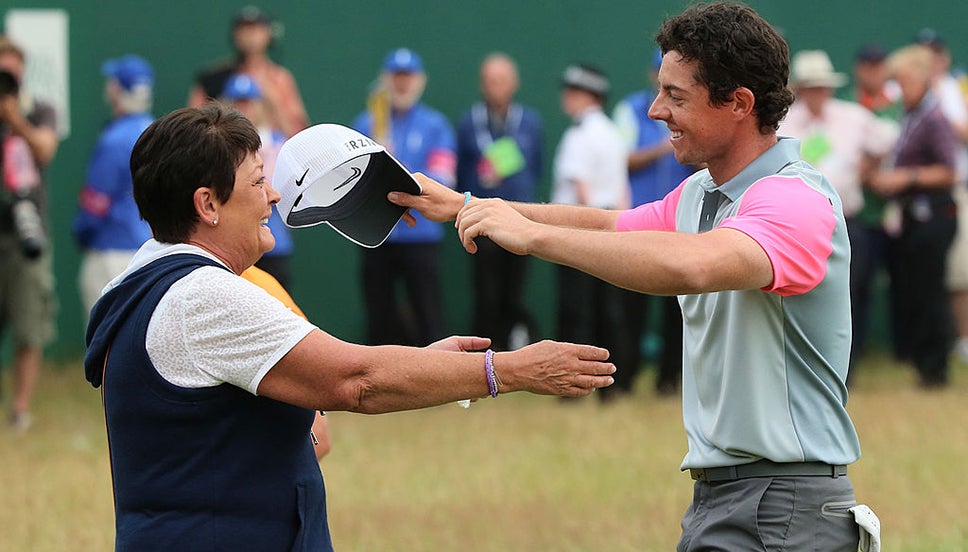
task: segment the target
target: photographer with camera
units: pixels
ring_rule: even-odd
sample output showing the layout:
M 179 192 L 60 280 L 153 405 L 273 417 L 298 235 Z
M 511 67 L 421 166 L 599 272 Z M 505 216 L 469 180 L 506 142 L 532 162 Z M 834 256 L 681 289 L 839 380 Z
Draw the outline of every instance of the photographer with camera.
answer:
M 31 421 L 29 406 L 42 361 L 43 346 L 53 338 L 53 321 L 55 305 L 51 250 L 48 239 L 45 170 L 57 151 L 59 139 L 56 129 L 56 115 L 52 106 L 32 98 L 22 87 L 26 59 L 24 51 L 6 36 L 0 36 L 0 161 L 2 179 L 0 190 L 0 319 L 12 330 L 15 354 L 13 370 L 14 376 L 14 392 L 11 403 L 10 424 L 15 431 L 22 432 L 29 428 Z

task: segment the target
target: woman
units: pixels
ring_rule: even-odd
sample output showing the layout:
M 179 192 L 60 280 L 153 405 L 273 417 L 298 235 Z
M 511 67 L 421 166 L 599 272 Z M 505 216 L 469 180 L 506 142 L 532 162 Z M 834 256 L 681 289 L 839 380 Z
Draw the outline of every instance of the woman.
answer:
M 367 347 L 344 342 L 316 328 L 239 275 L 275 244 L 266 223 L 279 196 L 263 175 L 257 130 L 240 113 L 214 103 L 204 107 L 180 109 L 159 119 L 144 132 L 132 152 L 131 165 L 135 200 L 154 237 L 140 249 L 128 269 L 111 283 L 91 314 L 85 367 L 88 381 L 103 390 L 114 484 L 118 550 L 331 550 L 323 482 L 312 448 L 310 431 L 315 409 L 379 413 L 427 407 L 458 400 L 521 390 L 542 394 L 581 396 L 612 383 L 613 364 L 604 362 L 609 352 L 596 347 L 546 342 L 508 353 L 466 353 L 488 347 L 489 339 L 453 336 L 424 349 L 393 346 Z
M 955 333 L 945 277 L 948 252 L 957 230 L 957 207 L 952 194 L 959 162 L 959 140 L 940 108 L 938 98 L 931 89 L 933 55 L 927 46 L 911 45 L 894 52 L 888 59 L 888 64 L 900 88 L 905 111 L 901 132 L 886 168 L 874 174 L 871 180 L 871 189 L 894 201 L 885 230 L 895 239 L 893 243 L 896 281 L 892 284 L 898 288 L 900 320 L 906 323 L 904 339 L 918 374 L 920 387 L 929 389 L 945 387 L 949 381 L 949 355 L 953 346 Z

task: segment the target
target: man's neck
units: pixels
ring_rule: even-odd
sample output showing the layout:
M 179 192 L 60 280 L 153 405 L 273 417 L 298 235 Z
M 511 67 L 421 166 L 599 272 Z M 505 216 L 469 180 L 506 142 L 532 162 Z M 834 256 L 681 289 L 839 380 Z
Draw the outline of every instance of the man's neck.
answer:
M 253 70 L 272 64 L 271 60 L 264 54 L 245 54 L 241 56 L 241 68 L 244 70 Z
M 719 160 L 710 161 L 708 167 L 711 176 L 716 185 L 721 185 L 735 177 L 754 161 L 779 142 L 776 133 L 772 133 L 764 135 L 757 132 L 756 136 L 752 136 L 745 141 L 735 142 L 727 157 Z
M 489 114 L 493 117 L 498 117 L 502 119 L 506 118 L 508 114 L 510 106 L 510 102 L 503 104 L 486 104 Z
M 571 117 L 573 120 L 578 121 L 582 119 L 586 115 L 595 111 L 601 111 L 601 106 L 596 103 L 592 103 L 575 110 L 574 114 Z
M 403 116 L 407 114 L 412 111 L 417 104 L 415 103 L 405 106 L 399 106 L 401 107 L 392 106 L 391 110 L 394 116 Z

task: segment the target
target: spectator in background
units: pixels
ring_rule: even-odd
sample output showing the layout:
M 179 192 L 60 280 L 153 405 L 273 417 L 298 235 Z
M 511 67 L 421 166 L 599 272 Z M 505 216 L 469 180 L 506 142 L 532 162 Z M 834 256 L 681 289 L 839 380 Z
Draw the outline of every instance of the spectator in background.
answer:
M 868 328 L 869 300 L 880 269 L 888 272 L 887 289 L 890 339 L 893 355 L 897 360 L 909 356 L 905 322 L 899 309 L 902 300 L 898 295 L 894 240 L 886 234 L 883 227 L 886 199 L 871 189 L 870 178 L 878 169 L 877 160 L 867 157 L 861 172 L 863 187 L 863 208 L 854 218 L 854 232 L 865 234 L 862 238 L 867 245 L 865 249 L 853 251 L 851 260 L 852 298 L 856 305 L 852 318 L 854 328 Z M 867 44 L 860 47 L 854 55 L 854 85 L 848 98 L 859 103 L 887 124 L 899 129 L 899 122 L 904 112 L 900 89 L 896 82 L 889 78 L 889 69 L 886 62 L 887 50 L 876 44 Z M 861 331 L 860 337 L 855 330 L 852 350 L 857 351 L 865 340 L 866 331 Z
M 84 185 L 79 193 L 79 209 L 73 222 L 72 231 L 75 241 L 83 251 L 79 279 L 79 287 L 84 309 L 85 323 L 90 312 L 105 286 L 125 269 L 137 250 L 151 237 L 150 228 L 141 218 L 133 197 L 130 164 L 131 152 L 138 138 L 154 119 L 151 113 L 153 97 L 154 72 L 148 61 L 136 55 L 128 55 L 107 61 L 101 67 L 102 75 L 106 77 L 105 98 L 110 108 L 112 119 L 101 132 L 88 162 Z
M 530 202 L 535 201 L 535 189 L 541 177 L 543 137 L 540 117 L 535 110 L 517 103 L 514 98 L 519 86 L 519 78 L 516 63 L 505 54 L 495 53 L 485 58 L 480 69 L 480 85 L 482 100 L 476 103 L 461 118 L 457 127 L 457 189 L 470 192 L 477 197 L 497 197 L 511 201 Z M 524 303 L 523 296 L 529 258 L 509 253 L 482 237 L 478 242 L 479 252 L 473 259 L 474 281 L 474 315 L 473 330 L 476 335 L 491 336 L 493 347 L 498 350 L 515 349 L 527 344 L 534 331 L 534 322 Z
M 897 137 L 897 127 L 881 120 L 861 105 L 834 97 L 834 90 L 846 84 L 846 75 L 836 72 L 826 52 L 819 50 L 804 50 L 793 55 L 790 82 L 796 98 L 778 129 L 778 134 L 798 138 L 801 144 L 800 157 L 823 173 L 840 195 L 851 248 L 851 271 L 850 275 L 852 322 L 852 342 L 850 359 L 852 367 L 863 348 L 867 327 L 869 281 L 865 280 L 858 270 L 868 265 L 863 259 L 871 253 L 867 233 L 859 226 L 858 217 L 864 205 L 863 189 L 864 170 L 879 165 L 881 159 L 889 153 Z
M 940 104 L 940 108 L 962 143 L 959 148 L 959 162 L 952 194 L 958 209 L 958 226 L 954 240 L 949 251 L 946 285 L 950 295 L 957 336 L 954 351 L 962 361 L 968 362 L 968 149 L 965 145 L 968 141 L 968 104 L 963 90 L 958 80 L 951 72 L 951 56 L 946 42 L 934 29 L 924 28 L 916 35 L 915 43 L 929 47 L 933 54 L 933 82 L 932 89 Z
M 603 112 L 610 84 L 601 70 L 591 65 L 575 64 L 567 67 L 563 74 L 561 100 L 563 111 L 573 121 L 559 142 L 554 160 L 552 203 L 594 207 L 600 209 L 627 209 L 631 203 L 627 167 L 627 149 L 617 127 Z M 558 266 L 558 293 L 557 336 L 559 340 L 576 343 L 598 343 L 610 350 L 620 378 L 627 378 L 636 371 L 629 354 L 629 341 L 622 300 L 624 295 L 621 289 L 605 281 L 566 265 Z M 615 398 L 619 392 L 603 391 L 598 394 L 601 401 Z
M 270 59 L 268 52 L 274 38 L 274 22 L 267 13 L 255 6 L 245 6 L 234 16 L 232 27 L 232 42 L 235 52 L 234 57 L 228 60 L 217 62 L 204 69 L 197 75 L 195 84 L 190 92 L 188 103 L 189 107 L 198 107 L 221 95 L 229 78 L 236 73 L 243 73 L 254 79 L 261 90 L 266 117 L 272 127 L 289 137 L 308 126 L 309 120 L 295 80 L 290 72 Z
M 951 192 L 956 180 L 960 144 L 955 132 L 941 110 L 939 100 L 932 88 L 933 53 L 926 46 L 913 45 L 900 49 L 889 57 L 889 66 L 901 89 L 905 112 L 901 132 L 886 168 L 875 174 L 871 180 L 871 188 L 894 201 L 888 206 L 887 231 L 897 239 L 898 293 L 911 351 L 911 358 L 919 374 L 921 386 L 927 388 L 944 387 L 948 382 L 948 356 L 952 349 L 954 335 L 950 303 L 945 285 L 945 273 L 948 251 L 957 229 L 956 208 Z
M 667 125 L 648 116 L 648 110 L 656 96 L 655 89 L 658 71 L 662 61 L 662 52 L 657 49 L 653 54 L 648 76 L 649 87 L 631 94 L 616 105 L 613 117 L 629 149 L 627 162 L 631 192 L 631 206 L 634 207 L 661 199 L 694 172 L 694 167 L 681 164 L 675 159 Z M 629 340 L 629 369 L 617 372 L 612 392 L 630 391 L 634 383 L 634 377 L 642 361 L 643 339 L 647 320 L 656 318 L 650 315 L 650 305 L 661 309 L 660 326 L 653 331 L 661 335 L 660 348 L 655 386 L 659 395 L 674 396 L 678 394 L 682 367 L 682 311 L 675 296 L 650 297 L 643 294 L 626 291 L 623 300 Z
M 230 77 L 220 95 L 221 99 L 236 109 L 252 122 L 258 131 L 262 145 L 260 152 L 264 165 L 264 172 L 271 179 L 278 153 L 287 138 L 282 132 L 270 126 L 261 89 L 256 80 L 248 75 L 240 73 Z M 290 261 L 294 247 L 289 228 L 284 223 L 277 209 L 273 208 L 268 224 L 275 238 L 275 247 L 256 262 L 256 266 L 272 275 L 286 290 L 291 288 L 291 274 Z
M 443 337 L 445 332 L 440 269 L 440 242 L 444 233 L 440 224 L 429 221 L 418 215 L 416 226 L 398 224 L 382 246 L 362 252 L 362 270 L 368 345 L 403 344 L 424 346 Z M 424 173 L 453 189 L 455 182 L 456 159 L 454 131 L 443 114 L 420 102 L 427 79 L 421 57 L 412 50 L 401 48 L 389 52 L 383 62 L 379 88 L 368 101 L 368 109 L 354 120 L 352 128 L 382 143 L 402 165 L 412 172 Z M 402 303 L 397 297 L 397 283 L 402 280 L 410 303 Z
M 26 431 L 31 423 L 30 404 L 42 362 L 43 348 L 54 336 L 53 321 L 56 309 L 51 248 L 48 244 L 46 170 L 58 150 L 59 138 L 56 128 L 56 112 L 52 106 L 31 96 L 27 90 L 22 89 L 26 58 L 24 50 L 6 37 L 0 36 L 0 132 L 3 184 L 0 191 L 0 320 L 12 329 L 14 350 L 14 391 L 9 421 L 16 431 Z
M 870 43 L 860 47 L 855 54 L 853 71 L 854 83 L 851 91 L 850 98 L 881 117 L 899 121 L 903 113 L 903 107 L 900 101 L 900 89 L 896 82 L 889 78 L 889 69 L 886 63 L 887 53 L 885 49 L 877 44 Z

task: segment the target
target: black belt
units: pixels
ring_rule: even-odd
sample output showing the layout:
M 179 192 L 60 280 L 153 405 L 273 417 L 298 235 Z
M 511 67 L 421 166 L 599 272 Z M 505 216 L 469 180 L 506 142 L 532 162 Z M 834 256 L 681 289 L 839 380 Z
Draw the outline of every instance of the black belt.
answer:
M 818 462 L 792 463 L 776 463 L 765 459 L 748 464 L 722 467 L 690 469 L 691 478 L 698 481 L 713 482 L 734 480 L 757 477 L 792 476 L 822 476 L 836 478 L 847 475 L 847 465 L 834 465 Z

